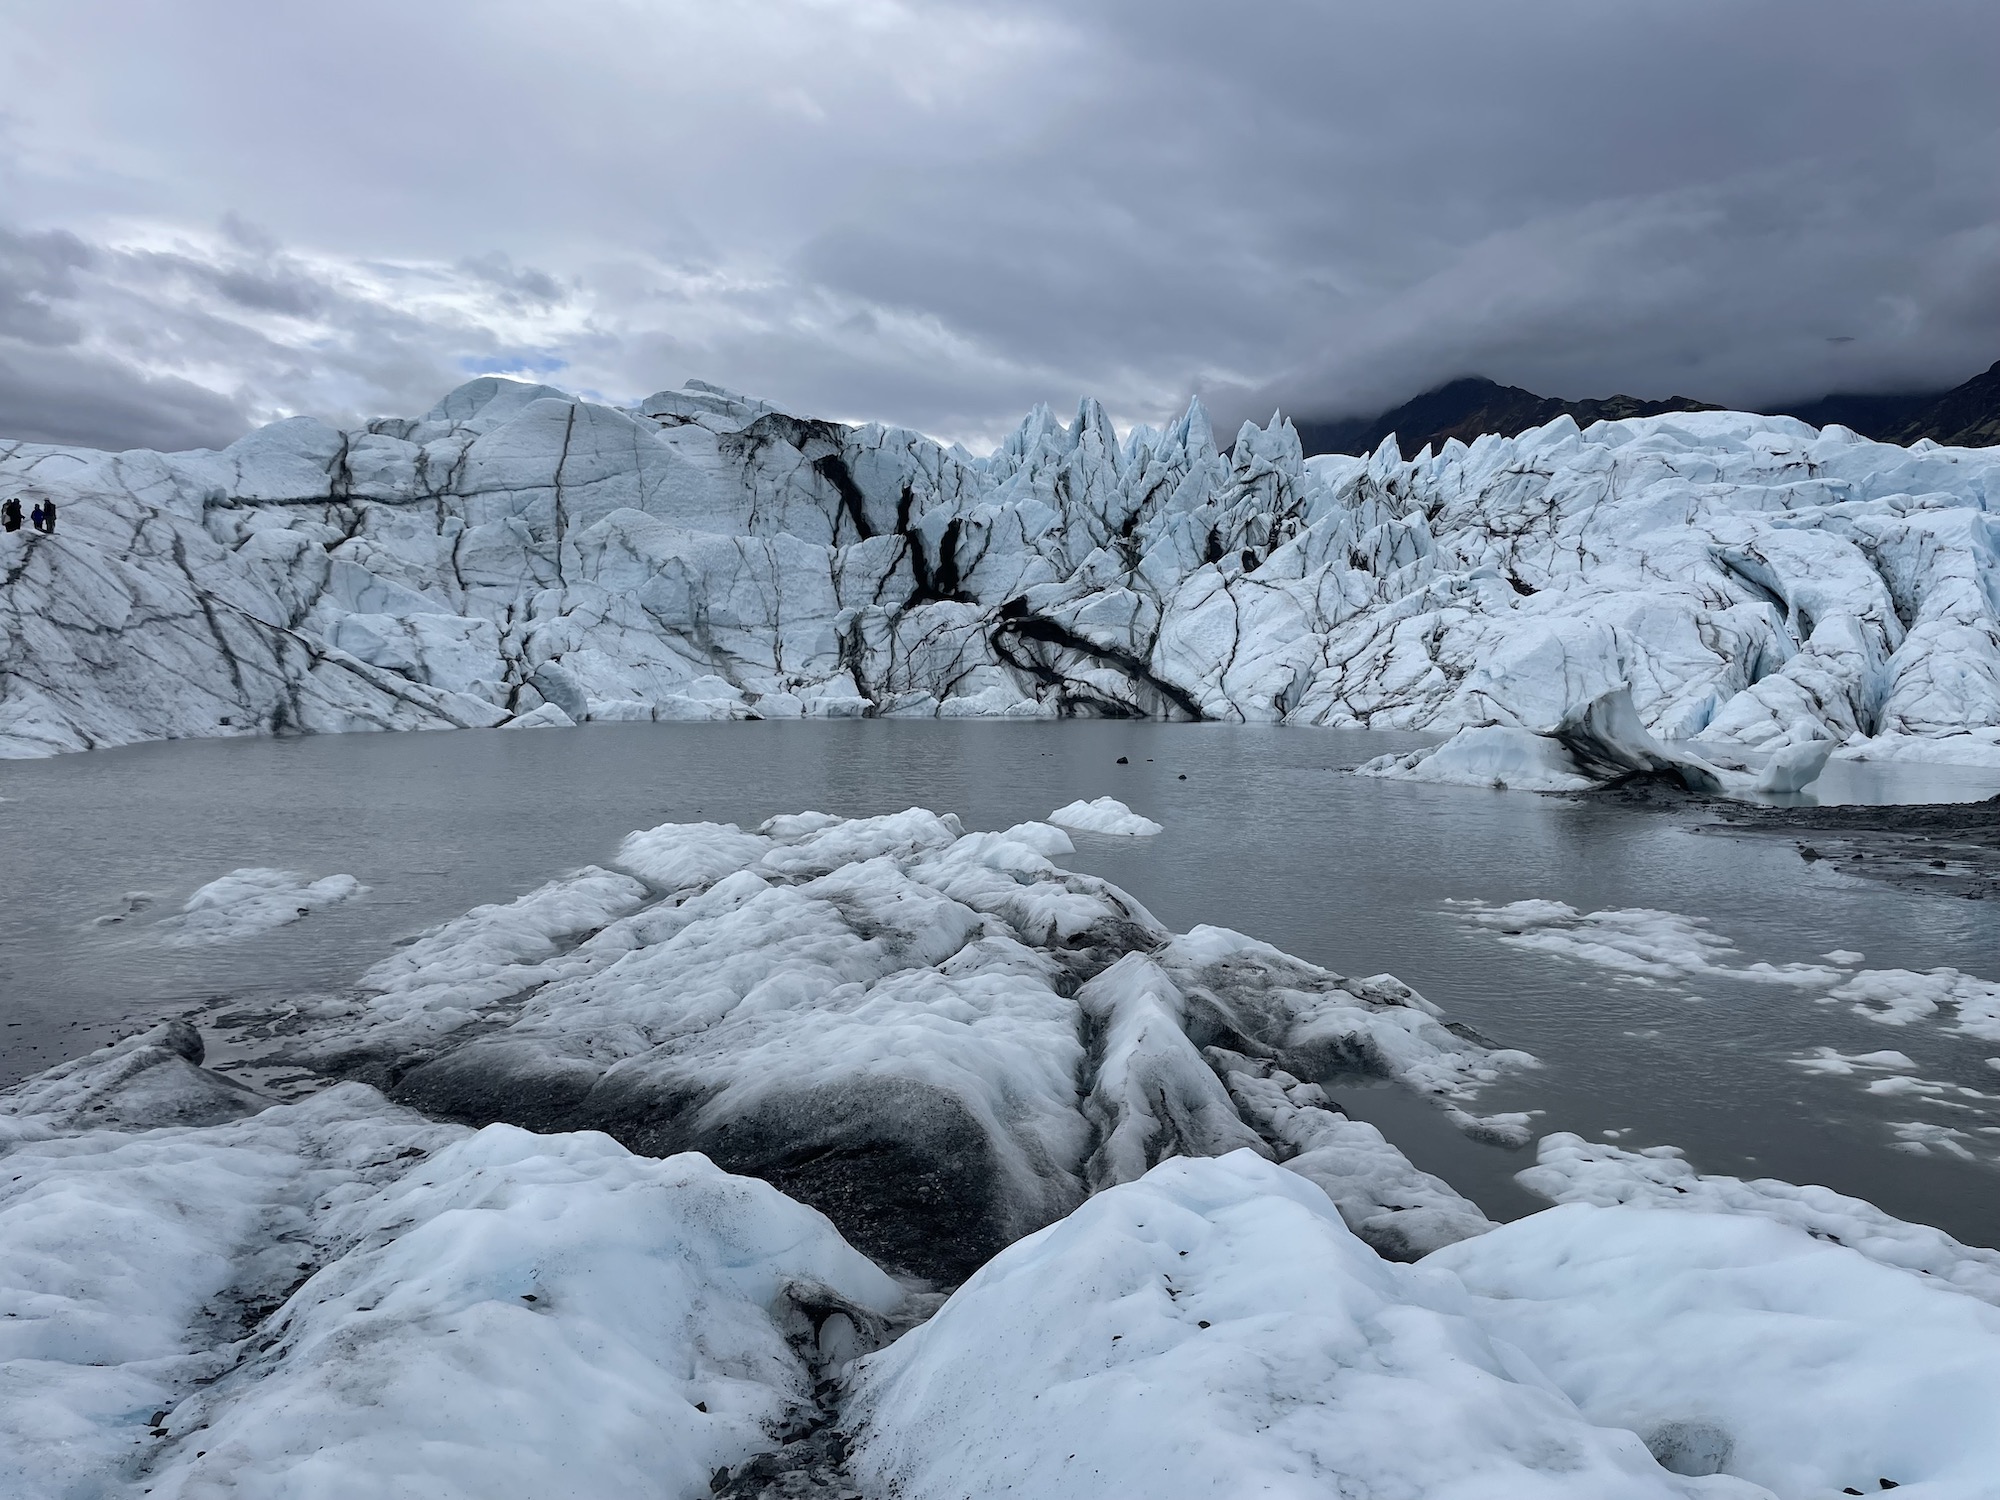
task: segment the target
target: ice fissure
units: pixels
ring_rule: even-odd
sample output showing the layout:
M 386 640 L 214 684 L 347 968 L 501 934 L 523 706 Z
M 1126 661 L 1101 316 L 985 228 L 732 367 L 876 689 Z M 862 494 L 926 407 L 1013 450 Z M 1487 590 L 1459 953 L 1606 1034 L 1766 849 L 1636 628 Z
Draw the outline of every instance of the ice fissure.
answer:
M 2000 716 L 2000 455 L 1878 444 L 1782 418 L 1690 412 L 1578 428 L 1566 417 L 1534 431 L 1421 454 L 1303 459 L 1289 423 L 1245 424 L 1225 456 L 1198 402 L 1172 426 L 1118 434 L 1091 401 L 1065 426 L 1044 406 L 983 459 L 898 429 L 807 420 L 699 383 L 617 410 L 543 387 L 486 377 L 455 390 L 428 414 L 343 433 L 304 417 L 272 424 L 220 452 L 110 454 L 16 443 L 0 450 L 0 487 L 60 502 L 63 533 L 0 540 L 0 754 L 22 755 L 195 734 L 498 725 L 554 704 L 569 721 L 839 715 L 1124 715 L 1414 729 L 1551 729 L 1621 686 L 1649 735 L 1752 756 L 1823 741 L 1864 756 L 1878 739 L 1900 756 L 1948 741 L 1952 758 Z

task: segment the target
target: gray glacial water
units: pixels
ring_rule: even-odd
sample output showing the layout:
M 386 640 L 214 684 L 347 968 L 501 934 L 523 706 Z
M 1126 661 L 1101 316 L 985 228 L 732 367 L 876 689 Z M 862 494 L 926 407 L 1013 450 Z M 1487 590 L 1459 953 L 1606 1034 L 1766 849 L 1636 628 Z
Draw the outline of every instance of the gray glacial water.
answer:
M 1395 973 L 1459 1019 L 1544 1063 L 1487 1091 L 1479 1110 L 1539 1109 L 1535 1128 L 1685 1147 L 1702 1170 L 1826 1183 L 1979 1244 L 2000 1244 L 2000 1097 L 1951 1107 L 1864 1092 L 1865 1079 L 1806 1075 L 1785 1060 L 1823 1045 L 1849 1053 L 1896 1047 L 1917 1062 L 1916 1076 L 2000 1094 L 1994 1044 L 1947 1035 L 1937 1020 L 1892 1030 L 1813 1001 L 1812 992 L 1702 978 L 1645 985 L 1556 957 L 1513 949 L 1454 915 L 1449 899 L 1558 899 L 1583 909 L 1650 907 L 1707 919 L 1752 962 L 1811 961 L 1831 948 L 1864 951 L 1869 968 L 1945 966 L 2000 979 L 2000 924 L 1991 905 L 1895 889 L 1801 861 L 1791 840 L 1695 833 L 1693 814 L 1349 777 L 1342 768 L 1422 738 L 1310 729 L 1110 723 L 853 722 L 593 726 L 575 731 L 426 733 L 159 743 L 0 767 L 0 1086 L 138 1025 L 225 996 L 293 995 L 342 987 L 401 938 L 482 902 L 509 900 L 564 869 L 610 858 L 624 832 L 674 819 L 741 821 L 810 807 L 854 816 L 928 805 L 989 829 L 1040 816 L 1073 798 L 1112 794 L 1167 825 L 1153 840 L 1077 834 L 1075 864 L 1126 886 L 1171 927 L 1225 924 L 1348 974 Z M 151 925 L 221 873 L 257 864 L 361 879 L 366 894 L 240 944 L 170 949 Z M 1510 1179 L 1533 1158 L 1465 1139 L 1426 1104 L 1394 1089 L 1328 1080 L 1336 1099 L 1502 1218 L 1540 1206 Z M 1959 1128 L 1973 1160 L 1895 1151 L 1893 1123 L 1926 1120 Z M 1998 791 L 1993 773 L 1930 771 L 1902 783 L 1903 795 L 1973 797 Z M 1855 767 L 1828 791 L 1859 801 L 1899 790 L 1885 773 Z M 137 891 L 153 900 L 123 921 L 104 923 Z

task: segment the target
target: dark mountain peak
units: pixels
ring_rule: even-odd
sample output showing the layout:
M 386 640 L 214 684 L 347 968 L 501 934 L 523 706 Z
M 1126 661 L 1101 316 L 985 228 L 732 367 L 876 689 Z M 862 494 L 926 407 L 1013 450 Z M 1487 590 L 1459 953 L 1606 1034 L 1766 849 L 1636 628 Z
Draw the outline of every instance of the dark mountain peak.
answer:
M 1723 408 L 1683 397 L 1649 400 L 1622 395 L 1571 402 L 1470 375 L 1449 381 L 1376 417 L 1294 420 L 1306 453 L 1370 454 L 1393 432 L 1406 459 L 1428 445 L 1435 451 L 1452 437 L 1469 444 L 1485 433 L 1513 436 L 1568 414 L 1583 428 L 1595 422 Z M 1991 368 L 1950 391 L 1907 394 L 1834 393 L 1812 401 L 1768 408 L 1767 414 L 1793 416 L 1819 428 L 1836 422 L 1875 440 L 1907 444 L 1926 438 L 1949 446 L 2000 446 L 2000 361 Z
M 1460 377 L 1414 398 L 1376 418 L 1355 418 L 1331 421 L 1294 420 L 1307 453 L 1370 453 L 1392 432 L 1406 458 L 1428 445 L 1435 450 L 1452 437 L 1469 444 L 1488 432 L 1510 437 L 1569 413 L 1583 427 L 1601 420 L 1616 420 L 1680 411 L 1715 410 L 1714 406 L 1679 397 L 1655 402 L 1620 394 L 1606 398 L 1568 401 L 1497 383 L 1481 376 Z

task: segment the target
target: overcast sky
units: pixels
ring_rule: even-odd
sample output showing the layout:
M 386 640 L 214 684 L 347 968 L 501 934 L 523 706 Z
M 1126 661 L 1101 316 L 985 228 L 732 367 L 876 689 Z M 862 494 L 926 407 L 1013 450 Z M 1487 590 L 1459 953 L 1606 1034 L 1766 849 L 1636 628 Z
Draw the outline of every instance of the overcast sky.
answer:
M 1950 386 L 2000 357 L 2000 6 L 1992 0 L 1353 0 L 1156 0 L 926 4 L 884 0 L 351 0 L 311 7 L 258 0 L 31 0 L 0 13 L 0 435 L 121 447 L 218 444 L 275 415 L 417 413 L 471 373 L 512 372 L 622 403 L 695 376 L 833 419 L 894 421 L 979 445 L 1035 403 L 1098 395 L 1122 421 L 1160 419 L 1198 390 L 1222 416 L 1369 412 L 1469 372 L 1564 396 L 1681 394 L 1751 405 L 1846 389 Z

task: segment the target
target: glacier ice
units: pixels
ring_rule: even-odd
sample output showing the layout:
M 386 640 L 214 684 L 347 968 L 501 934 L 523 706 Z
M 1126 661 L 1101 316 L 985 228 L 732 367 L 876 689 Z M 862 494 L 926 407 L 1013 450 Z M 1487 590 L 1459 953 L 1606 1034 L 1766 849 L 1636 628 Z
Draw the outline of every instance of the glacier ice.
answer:
M 1530 898 L 1496 906 L 1477 900 L 1451 901 L 1453 911 L 1510 946 L 1607 968 L 1637 980 L 1701 976 L 1805 988 L 1825 988 L 1848 977 L 1847 969 L 1815 964 L 1758 962 L 1740 966 L 1727 961 L 1740 955 L 1732 941 L 1709 930 L 1706 919 L 1646 908 L 1604 910 L 1585 913 L 1563 902 Z
M 1077 799 L 1049 814 L 1047 822 L 1075 830 L 1123 836 L 1150 836 L 1161 832 L 1164 825 L 1136 813 L 1120 800 L 1107 796 L 1089 800 Z
M 1444 1249 L 1425 1264 L 1455 1276 L 1471 1295 L 1467 1313 L 1489 1336 L 1521 1351 L 1592 1422 L 1640 1433 L 1663 1466 L 1687 1476 L 1725 1474 L 1782 1496 L 1832 1495 L 1887 1479 L 1916 1493 L 1970 1497 L 1990 1489 L 2000 1438 L 1970 1416 L 2000 1400 L 2000 1311 L 1770 1217 L 1572 1203 Z
M 1951 1032 L 1987 1041 L 2000 1041 L 2000 983 L 1979 979 L 1945 966 L 1924 972 L 1895 969 L 1862 971 L 1828 994 L 1829 1001 L 1850 1002 L 1853 1012 L 1881 1024 L 1899 1026 L 1936 1014 L 1941 1007 L 1949 1007 L 1957 1017 Z
M 238 941 L 303 918 L 315 910 L 349 899 L 365 889 L 352 875 L 338 874 L 315 879 L 281 869 L 242 867 L 200 887 L 189 898 L 180 913 L 157 924 L 168 945 L 183 947 Z
M 917 807 L 882 817 L 786 814 L 757 827 L 670 823 L 628 835 L 615 858 L 462 915 L 392 950 L 345 991 L 218 1018 L 234 1056 L 211 1068 L 198 1030 L 176 1020 L 48 1070 L 0 1096 L 0 1490 L 32 1496 L 600 1495 L 1132 1495 L 1381 1493 L 1799 1500 L 1886 1478 L 1936 1496 L 1975 1496 L 2000 1461 L 2000 1257 L 1824 1188 L 1703 1175 L 1671 1148 L 1632 1151 L 1549 1134 L 1523 1183 L 1564 1205 L 1500 1226 L 1310 1080 L 1367 1071 L 1424 1092 L 1470 1129 L 1479 1086 L 1533 1060 L 1472 1039 L 1390 975 L 1347 979 L 1215 926 L 1171 934 L 1123 891 L 1055 863 L 1074 846 L 1048 822 L 978 833 Z M 1602 962 L 1733 973 L 1733 949 L 1685 918 L 1532 904 L 1470 913 L 1538 929 Z M 1902 1054 L 1821 1052 L 1806 1067 L 1928 1086 Z M 244 1063 L 308 1062 L 282 1101 L 225 1076 Z M 1906 976 L 1965 1021 L 1983 997 L 1948 974 Z M 1910 1150 L 1966 1151 L 1966 1131 L 1913 1121 L 1894 1127 Z
M 1374 1494 L 1637 1499 L 1690 1493 L 1656 1464 L 1633 1432 L 1594 1426 L 1509 1350 L 1487 1339 L 1450 1291 L 1370 1255 L 1311 1184 L 1244 1151 L 1218 1159 L 1166 1161 L 1141 1179 L 1103 1192 L 1059 1224 L 1005 1250 L 956 1293 L 932 1320 L 864 1364 L 858 1378 L 856 1475 L 880 1494 L 1069 1497 Z
M 1808 1497 L 1888 1484 L 1967 1499 L 1988 1491 L 2000 1443 L 1987 1416 L 2000 1393 L 2000 1311 L 1912 1271 L 1771 1214 L 1572 1203 L 1460 1240 L 1405 1268 L 1369 1256 L 1311 1189 L 1245 1150 L 1220 1158 L 1170 1160 L 994 1258 L 924 1326 L 858 1367 L 856 1475 L 880 1494 L 1065 1497 L 1367 1494 L 1371 1495 Z M 1893 1247 L 1917 1259 L 1930 1247 L 1905 1238 Z
M 268 732 L 877 714 L 1026 717 L 1093 714 L 1493 733 L 1458 745 L 1459 779 L 1559 782 L 1581 745 L 1612 743 L 1622 765 L 1641 734 L 1700 776 L 1801 785 L 1825 750 L 1860 758 L 1987 759 L 2000 712 L 2000 453 L 1869 443 L 1842 429 L 1734 413 L 1682 414 L 1577 427 L 1570 421 L 1401 461 L 1391 443 L 1369 458 L 1303 457 L 1290 424 L 1244 425 L 1224 451 L 1198 403 L 1169 427 L 1116 434 L 1095 402 L 1065 426 L 1044 406 L 983 459 L 900 429 L 810 421 L 700 384 L 620 409 L 489 376 L 455 390 L 426 415 L 342 432 L 305 417 L 275 423 L 216 453 L 117 453 L 0 443 L 0 486 L 59 500 L 65 532 L 0 540 L 0 755 L 34 755 L 148 739 Z M 1607 740 L 1591 705 L 1629 703 Z
M 813 1407 L 816 1371 L 799 1338 L 835 1308 L 876 1324 L 904 1293 L 816 1214 L 762 1183 L 725 1174 L 695 1155 L 648 1161 L 595 1134 L 539 1136 L 501 1125 L 476 1133 L 427 1121 L 360 1084 L 207 1128 L 99 1129 L 14 1146 L 0 1200 L 0 1479 L 8 1495 L 306 1496 L 398 1492 L 467 1497 L 705 1493 L 714 1469 L 747 1460 Z
M 1963 1245 L 1938 1229 L 1897 1220 L 1869 1203 L 1818 1185 L 1800 1186 L 1774 1179 L 1747 1180 L 1698 1172 L 1677 1148 L 1661 1146 L 1632 1151 L 1563 1132 L 1546 1135 L 1537 1145 L 1537 1165 L 1518 1174 L 1524 1185 L 1553 1202 L 1609 1206 L 1618 1204 L 1769 1219 L 1796 1229 L 1813 1238 L 1842 1245 L 1875 1262 L 1930 1278 L 2000 1308 L 2000 1251 Z
M 1270 1143 L 1240 1117 L 1233 1073 L 1282 1066 L 1297 1078 L 1349 1067 L 1400 1081 L 1480 1129 L 1463 1107 L 1483 1084 L 1533 1059 L 1456 1035 L 1423 997 L 1388 976 L 1343 978 L 1223 928 L 1170 934 L 1125 891 L 1052 862 L 1073 849 L 1066 832 L 1045 822 L 967 833 L 953 817 L 917 808 L 878 817 L 784 814 L 751 831 L 717 823 L 667 824 L 627 836 L 614 871 L 592 866 L 439 926 L 366 971 L 343 1008 L 319 1009 L 289 1059 L 384 1085 L 395 1099 L 451 1119 L 553 1130 L 599 1129 L 650 1155 L 697 1150 L 825 1209 L 858 1246 L 899 1270 L 956 1281 L 1009 1242 L 1065 1214 L 1094 1189 L 1138 1176 L 1168 1155 L 1252 1148 L 1287 1158 L 1341 1142 L 1373 1154 L 1372 1179 L 1416 1196 L 1352 1194 L 1357 1230 L 1389 1253 L 1414 1254 L 1485 1223 L 1475 1208 L 1319 1099 L 1306 1124 L 1270 1117 Z

